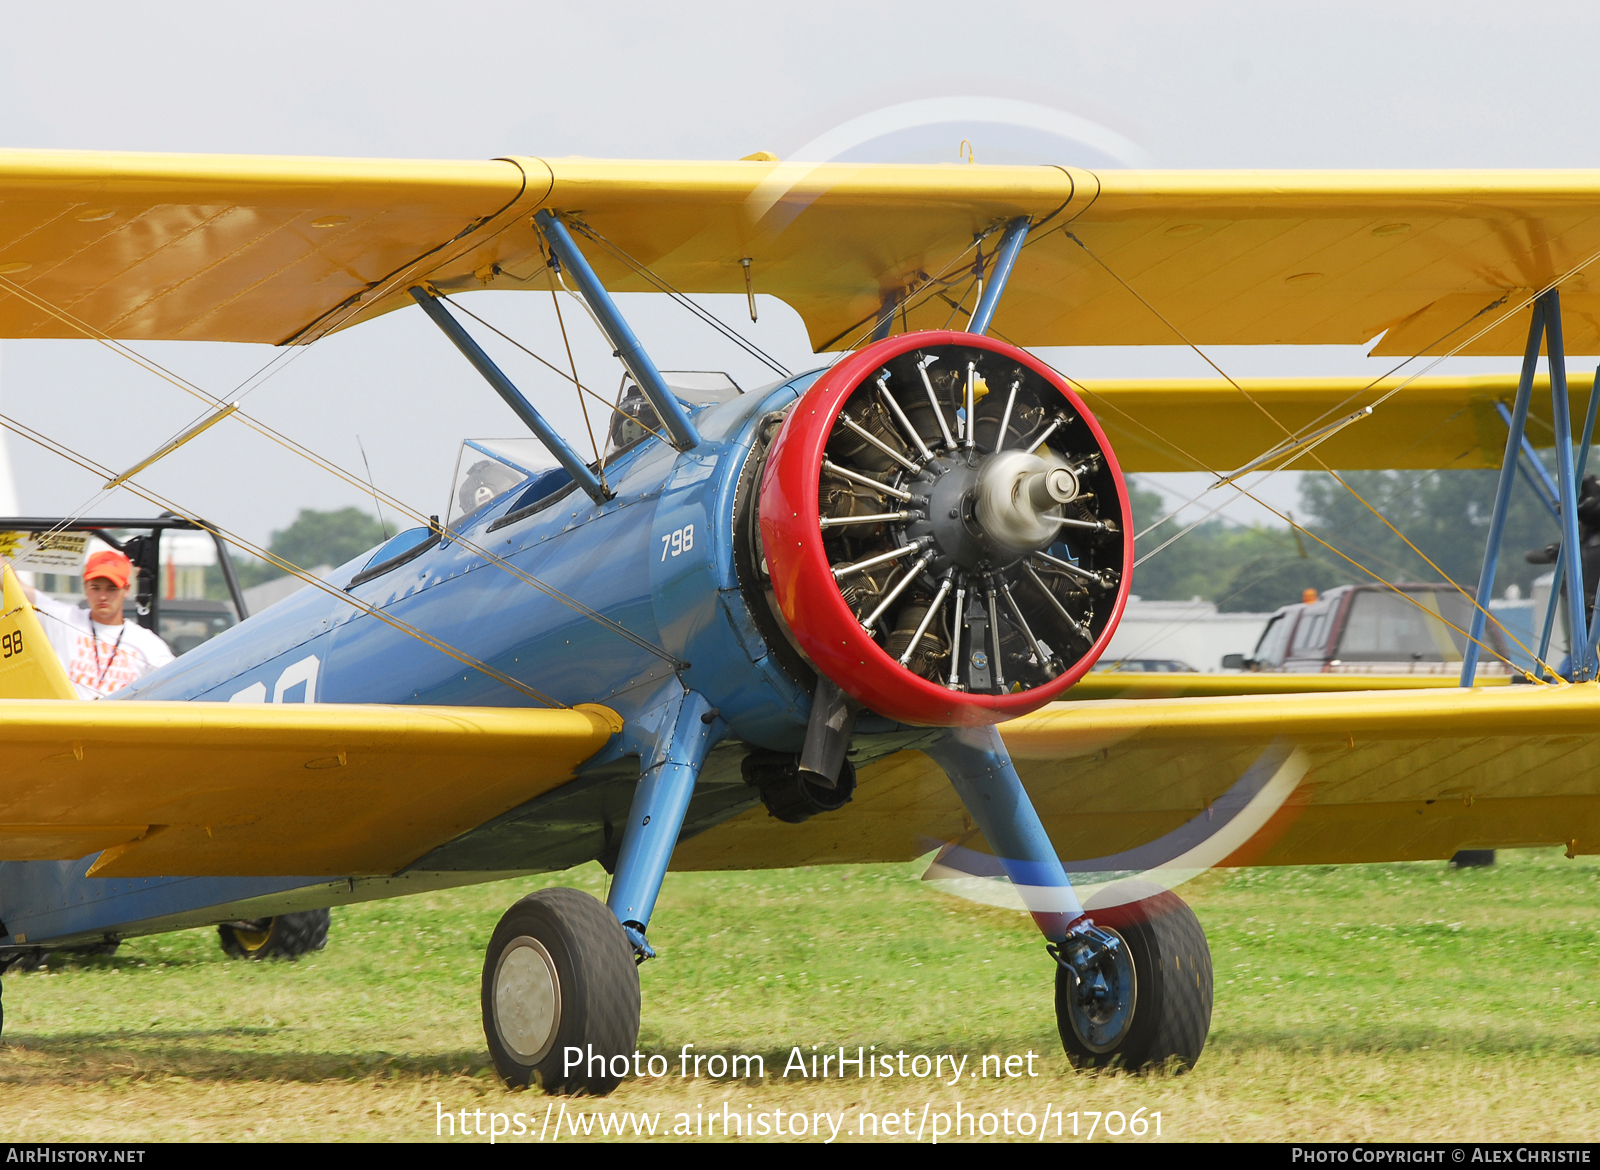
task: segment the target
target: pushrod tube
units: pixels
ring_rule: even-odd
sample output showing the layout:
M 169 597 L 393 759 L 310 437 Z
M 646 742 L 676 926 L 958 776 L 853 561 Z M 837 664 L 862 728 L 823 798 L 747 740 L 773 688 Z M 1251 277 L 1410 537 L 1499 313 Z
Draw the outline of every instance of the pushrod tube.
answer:
M 672 445 L 682 452 L 698 445 L 700 438 L 685 409 L 663 380 L 658 370 L 577 246 L 565 225 L 549 211 L 539 210 L 534 217 L 560 261 L 573 276 L 590 308 L 594 313 L 614 350 L 652 405 L 672 439 Z
M 599 505 L 609 498 L 607 490 L 595 474 L 571 449 L 437 298 L 419 285 L 408 290 L 416 301 L 528 428 L 532 431 L 585 492 Z
M 1476 598 L 1467 642 L 1463 650 L 1463 665 L 1459 685 L 1466 688 L 1474 685 L 1481 640 L 1484 635 L 1488 604 L 1491 599 L 1500 546 L 1531 398 L 1531 392 L 1544 330 L 1544 303 L 1539 299 L 1534 306 L 1514 406 L 1508 425 L 1507 439 Z

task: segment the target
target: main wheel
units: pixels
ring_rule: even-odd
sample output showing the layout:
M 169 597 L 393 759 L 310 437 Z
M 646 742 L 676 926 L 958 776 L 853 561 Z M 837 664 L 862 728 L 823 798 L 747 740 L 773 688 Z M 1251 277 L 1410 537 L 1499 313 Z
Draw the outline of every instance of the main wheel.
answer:
M 323 949 L 326 943 L 331 917 L 329 909 L 284 914 L 268 918 L 224 923 L 218 926 L 219 942 L 224 952 L 231 957 L 252 960 L 271 958 L 295 959 L 308 952 Z
M 482 1009 L 485 1035 L 496 1069 L 512 1088 L 528 1087 L 536 1078 L 547 1092 L 585 1092 L 595 1095 L 609 1094 L 629 1070 L 638 1035 L 641 999 L 635 956 L 618 920 L 604 904 L 580 891 L 559 888 L 539 891 L 512 905 L 497 925 L 487 951 L 482 978 Z
M 1213 1001 L 1213 964 L 1201 925 L 1191 909 L 1173 893 L 1140 882 L 1152 892 L 1147 896 L 1098 909 L 1088 906 L 1095 924 L 1118 935 L 1126 945 L 1114 956 L 1102 957 L 1090 979 L 1079 980 L 1062 967 L 1057 970 L 1056 1003 L 1059 1031 L 1068 1056 L 1077 1068 L 1121 1067 L 1131 1072 L 1175 1061 L 1181 1071 L 1197 1062 L 1207 1038 Z M 1122 885 L 1116 898 L 1142 893 Z

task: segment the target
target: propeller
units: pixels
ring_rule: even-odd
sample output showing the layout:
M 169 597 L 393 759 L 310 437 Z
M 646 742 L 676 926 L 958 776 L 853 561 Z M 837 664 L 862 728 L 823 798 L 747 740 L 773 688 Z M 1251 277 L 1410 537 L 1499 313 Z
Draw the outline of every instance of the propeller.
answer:
M 1018 348 L 981 335 L 939 331 L 905 334 L 874 343 L 833 366 L 794 405 L 768 449 L 758 501 L 760 543 L 773 603 L 795 646 L 819 669 L 864 706 L 902 722 L 938 726 L 989 724 L 1025 713 L 1059 696 L 1088 671 L 1108 643 L 1128 596 L 1133 533 L 1126 486 L 1105 434 L 1061 376 Z

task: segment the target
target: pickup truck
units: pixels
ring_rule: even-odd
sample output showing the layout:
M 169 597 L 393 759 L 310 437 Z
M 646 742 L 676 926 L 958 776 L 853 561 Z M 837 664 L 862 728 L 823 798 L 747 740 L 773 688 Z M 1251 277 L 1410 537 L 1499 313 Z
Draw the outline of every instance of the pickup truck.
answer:
M 1472 615 L 1472 600 L 1446 583 L 1416 583 L 1394 585 L 1372 584 L 1336 586 L 1312 600 L 1280 608 L 1273 614 L 1251 655 L 1231 654 L 1222 659 L 1224 668 L 1256 671 L 1395 674 L 1452 674 L 1460 672 L 1465 637 Z M 1479 668 L 1480 675 L 1508 674 L 1506 643 L 1500 630 L 1490 622 L 1483 640 L 1486 646 Z

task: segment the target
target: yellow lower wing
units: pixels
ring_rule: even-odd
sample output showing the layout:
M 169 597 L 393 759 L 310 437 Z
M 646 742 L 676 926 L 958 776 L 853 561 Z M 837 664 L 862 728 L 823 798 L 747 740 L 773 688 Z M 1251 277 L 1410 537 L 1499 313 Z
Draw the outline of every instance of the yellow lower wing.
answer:
M 0 860 L 72 859 L 105 850 L 90 872 L 101 877 L 176 875 L 391 875 L 439 844 L 567 781 L 622 725 L 617 714 L 597 705 L 561 710 L 141 702 L 93 703 L 0 698 Z
M 9 565 L 0 565 L 0 699 L 19 698 L 76 699 L 77 695 Z
M 1183 672 L 1099 671 L 1087 675 L 1069 690 L 1070 701 L 1117 699 L 1158 699 L 1315 693 L 1319 694 L 1364 691 L 1457 689 L 1458 675 L 1398 674 L 1394 675 L 1268 672 L 1230 672 L 1218 674 Z M 1478 679 L 1478 686 L 1497 686 L 1509 683 L 1510 676 L 1492 676 Z
M 1069 861 L 1107 856 L 1143 845 L 1201 815 L 1269 750 L 1298 747 L 1310 766 L 1286 805 L 1225 864 L 1309 864 L 1446 858 L 1460 848 L 1564 844 L 1574 853 L 1600 852 L 1600 685 L 1572 685 L 1061 703 L 1001 726 L 1002 733 L 1060 855 Z M 919 752 L 903 752 L 861 770 L 855 800 L 844 809 L 789 826 L 753 809 L 682 844 L 673 856 L 676 869 L 762 868 L 838 862 L 909 860 L 947 841 L 984 847 L 949 783 L 934 764 Z

